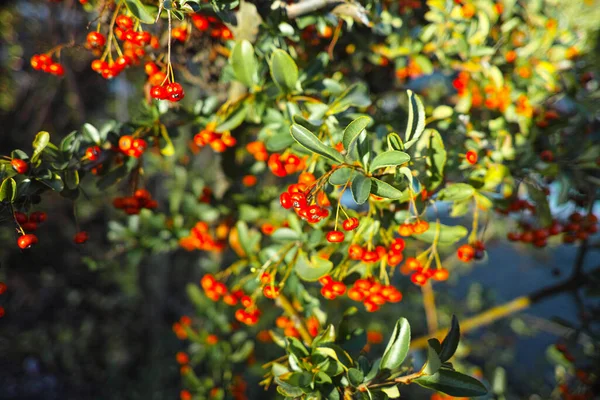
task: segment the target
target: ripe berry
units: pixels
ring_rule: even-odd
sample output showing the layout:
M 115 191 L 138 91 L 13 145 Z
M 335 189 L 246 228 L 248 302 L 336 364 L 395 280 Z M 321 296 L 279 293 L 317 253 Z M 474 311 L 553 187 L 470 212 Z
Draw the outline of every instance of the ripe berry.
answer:
M 122 152 L 126 152 L 131 149 L 133 141 L 133 137 L 129 135 L 123 135 L 119 140 L 119 148 Z
M 116 19 L 115 21 L 118 27 L 125 30 L 133 28 L 133 20 L 129 17 L 125 15 L 119 15 Z
M 347 231 L 351 231 L 357 228 L 359 224 L 359 222 L 357 218 L 353 217 L 345 220 L 342 225 L 343 229 Z
M 355 260 L 360 260 L 364 256 L 365 250 L 360 245 L 356 244 L 353 244 L 349 246 L 348 251 L 349 258 Z
M 293 201 L 291 195 L 287 192 L 283 192 L 280 196 L 280 203 L 282 207 L 286 209 L 290 209 L 293 205 Z
M 90 32 L 87 36 L 87 43 L 90 47 L 94 48 L 98 48 L 103 47 L 106 43 L 106 38 L 99 32 Z
M 474 258 L 475 254 L 475 249 L 470 245 L 467 244 L 460 246 L 457 251 L 457 255 L 460 260 L 464 262 L 468 262 L 472 260 Z
M 91 146 L 86 149 L 85 154 L 85 158 L 91 161 L 97 161 L 101 153 L 101 150 L 99 146 Z
M 157 99 L 162 100 L 167 99 L 167 92 L 165 87 L 156 85 L 152 87 L 150 93 L 151 97 Z
M 411 275 L 411 281 L 415 284 L 419 285 L 420 286 L 424 285 L 427 281 L 428 279 L 426 275 L 420 272 L 418 272 Z
M 414 224 L 413 227 L 413 232 L 416 234 L 421 234 L 425 232 L 429 229 L 429 225 L 427 221 L 421 220 L 420 220 Z
M 432 277 L 434 280 L 441 281 L 445 281 L 447 280 L 449 276 L 449 272 L 448 270 L 444 268 L 440 268 L 435 271 Z
M 547 163 L 554 161 L 554 155 L 552 151 L 548 150 L 545 150 L 540 153 L 540 159 L 545 162 L 549 162 Z
M 280 289 L 278 286 L 266 285 L 263 289 L 263 294 L 266 298 L 273 299 L 274 299 L 279 296 L 279 293 Z
M 475 151 L 471 150 L 469 150 L 466 154 L 466 160 L 469 164 L 473 165 L 477 163 L 478 159 L 478 155 Z
M 25 231 L 32 232 L 37 230 L 37 223 L 32 221 L 30 221 L 23 223 L 21 226 Z
M 75 244 L 83 244 L 88 241 L 89 236 L 87 232 L 85 231 L 81 231 L 77 233 L 76 233 L 73 240 Z
M 12 168 L 19 174 L 24 174 L 28 172 L 29 166 L 27 162 L 23 160 L 19 159 L 12 159 L 11 164 Z
M 4 282 L 0 282 L 0 295 L 1 295 L 6 292 L 7 288 L 7 286 Z
M 172 101 L 176 102 L 179 101 L 184 98 L 185 95 L 182 87 L 179 83 L 173 82 L 166 85 L 167 98 Z
M 48 72 L 52 74 L 57 76 L 61 76 L 64 75 L 64 67 L 59 63 L 53 63 L 48 66 Z
M 45 212 L 41 211 L 38 211 L 31 213 L 28 220 L 36 223 L 42 223 L 46 221 L 47 219 L 47 215 Z
M 404 223 L 399 226 L 399 232 L 400 236 L 410 236 L 414 233 L 412 224 Z
M 363 303 L 367 312 L 374 312 L 378 310 L 379 310 L 380 306 L 371 301 L 367 300 Z
M 30 247 L 38 242 L 38 239 L 36 235 L 32 234 L 26 234 L 19 237 L 17 243 L 19 248 L 24 249 L 26 249 Z
M 397 238 L 391 243 L 390 247 L 390 251 L 396 254 L 398 254 L 402 252 L 404 250 L 405 246 L 405 241 L 401 238 Z
M 27 215 L 21 212 L 15 212 L 14 214 L 14 218 L 15 218 L 18 224 L 23 224 L 27 222 L 28 220 L 28 219 Z

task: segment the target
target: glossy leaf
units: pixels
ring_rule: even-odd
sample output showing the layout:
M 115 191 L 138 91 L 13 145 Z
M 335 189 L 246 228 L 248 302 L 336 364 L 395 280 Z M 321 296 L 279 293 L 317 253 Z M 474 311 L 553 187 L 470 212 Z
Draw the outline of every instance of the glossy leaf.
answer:
M 357 173 L 354 177 L 351 187 L 352 194 L 354 199 L 357 204 L 362 204 L 366 202 L 369 197 L 371 190 L 371 185 L 372 183 L 370 179 L 361 173 Z
M 406 153 L 399 151 L 388 151 L 378 155 L 371 161 L 370 168 L 371 171 L 374 171 L 380 168 L 389 167 L 394 167 L 402 165 L 410 160 L 410 156 Z
M 348 378 L 351 385 L 355 387 L 359 386 L 363 381 L 364 379 L 364 373 L 359 370 L 354 368 L 350 368 L 348 371 Z
M 454 354 L 459 344 L 460 338 L 460 328 L 459 323 L 457 318 L 453 314 L 452 318 L 451 327 L 446 336 L 443 340 L 441 344 L 441 350 L 439 355 L 442 362 L 448 361 Z
M 409 90 L 407 90 L 409 107 L 408 108 L 408 112 L 409 112 L 407 125 L 405 133 L 404 146 L 406 150 L 418 141 L 424 130 L 425 126 L 425 112 L 424 107 L 419 97 Z
M 236 43 L 231 54 L 230 61 L 236 76 L 236 78 L 246 86 L 252 88 L 254 84 L 257 71 L 257 63 L 252 44 L 246 40 L 241 40 Z
M 17 194 L 17 186 L 16 181 L 12 178 L 8 178 L 3 180 L 0 186 L 0 202 L 7 201 L 12 203 L 15 199 Z
M 352 168 L 344 167 L 336 169 L 330 176 L 329 179 L 329 183 L 333 185 L 344 185 L 353 177 L 354 171 Z
M 275 241 L 295 241 L 300 239 L 301 235 L 297 232 L 289 228 L 278 228 L 271 236 L 271 238 Z
M 429 224 L 429 229 L 425 232 L 421 234 L 416 234 L 412 236 L 426 243 L 433 243 L 436 236 L 436 231 L 439 225 L 438 244 L 444 246 L 454 244 L 465 237 L 468 232 L 466 228 L 462 226 L 450 226 L 434 222 Z
M 444 369 L 440 369 L 438 372 L 432 375 L 425 375 L 418 378 L 413 381 L 421 386 L 442 392 L 452 396 L 463 396 L 472 397 L 487 395 L 487 390 L 483 384 L 474 378 L 469 376 L 452 370 Z
M 312 152 L 327 158 L 332 161 L 338 163 L 343 163 L 343 156 L 336 150 L 324 144 L 311 132 L 307 129 L 294 123 L 290 129 L 291 136 L 303 147 Z
M 299 75 L 298 68 L 295 62 L 289 54 L 283 50 L 277 48 L 273 53 L 269 62 L 271 77 L 279 89 L 283 92 L 287 93 L 296 89 Z
M 428 355 L 426 363 L 424 367 L 423 372 L 428 375 L 432 375 L 436 373 L 440 368 L 442 364 L 440 357 L 434 348 L 429 343 L 428 348 Z
M 48 145 L 50 141 L 50 134 L 45 131 L 40 131 L 36 136 L 33 142 L 33 153 L 31 158 L 31 162 L 34 163 L 38 160 L 42 152 Z
M 146 24 L 153 24 L 156 18 L 156 16 L 152 14 L 146 6 L 139 0 L 124 0 L 127 7 L 132 14 L 142 22 Z
M 383 181 L 376 178 L 371 178 L 371 193 L 377 196 L 389 199 L 401 199 L 405 198 L 408 199 L 408 194 L 398 189 Z
M 410 327 L 408 320 L 404 318 L 400 318 L 396 323 L 390 339 L 383 354 L 381 363 L 379 367 L 381 369 L 388 369 L 392 371 L 398 368 L 405 359 L 408 353 L 409 349 L 411 336 Z
M 343 134 L 342 143 L 346 150 L 350 149 L 351 144 L 356 140 L 361 132 L 366 129 L 370 122 L 371 122 L 371 118 L 366 116 L 361 116 L 350 123 L 345 129 Z

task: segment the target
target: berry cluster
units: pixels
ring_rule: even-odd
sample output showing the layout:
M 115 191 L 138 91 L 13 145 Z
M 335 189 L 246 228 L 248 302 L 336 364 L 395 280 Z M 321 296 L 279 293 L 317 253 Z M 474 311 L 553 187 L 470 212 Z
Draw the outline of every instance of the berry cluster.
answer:
M 45 222 L 47 219 L 47 213 L 40 211 L 35 211 L 37 212 L 32 212 L 28 217 L 26 213 L 16 212 L 14 213 L 14 217 L 16 221 L 21 227 L 25 231 L 29 232 L 33 232 L 37 230 L 39 224 Z
M 38 239 L 36 235 L 34 234 L 23 234 L 25 235 L 21 235 L 18 239 L 17 244 L 20 249 L 26 249 L 37 243 L 38 243 Z
M 222 252 L 226 245 L 225 239 L 227 238 L 229 231 L 229 227 L 226 225 L 220 225 L 216 230 L 214 236 L 210 231 L 208 224 L 206 222 L 200 221 L 190 230 L 190 235 L 180 239 L 179 244 L 181 247 L 188 251 L 198 250 Z
M 247 151 L 252 155 L 253 155 L 256 161 L 267 161 L 268 157 L 269 157 L 267 152 L 266 147 L 263 142 L 258 141 L 249 142 L 246 146 Z
M 147 143 L 144 139 L 140 138 L 134 138 L 130 135 L 123 135 L 119 140 L 118 145 L 120 151 L 126 155 L 131 157 L 138 158 L 143 154 L 147 147 Z
M 294 323 L 289 317 L 281 316 L 276 319 L 275 323 L 277 327 L 284 330 L 283 334 L 287 337 L 294 337 L 299 338 L 300 334 L 296 328 Z M 319 331 L 320 324 L 317 318 L 313 316 L 306 319 L 306 326 L 309 333 L 312 337 L 316 337 Z
M 97 146 L 91 146 L 87 148 L 86 147 L 84 158 L 90 161 L 97 161 L 100 157 L 102 153 L 101 147 Z
M 429 222 L 422 220 L 418 220 L 410 224 L 406 222 L 399 226 L 398 231 L 400 235 L 405 237 L 410 236 L 414 234 L 421 234 L 425 232 L 429 229 Z
M 227 150 L 227 149 L 236 145 L 237 141 L 232 135 L 230 131 L 225 131 L 221 133 L 216 132 L 216 122 L 208 123 L 205 128 L 196 134 L 193 139 L 194 143 L 199 147 L 203 147 L 208 145 L 216 152 L 221 153 Z
M 508 240 L 516 242 L 531 243 L 537 247 L 545 247 L 547 244 L 547 239 L 551 236 L 555 236 L 563 233 L 562 237 L 563 243 L 568 244 L 574 243 L 578 240 L 586 240 L 590 234 L 594 234 L 598 232 L 598 218 L 593 214 L 589 214 L 584 216 L 578 212 L 573 212 L 568 219 L 563 225 L 554 220 L 548 228 L 543 228 L 533 229 L 530 223 L 520 222 L 521 232 L 509 232 L 507 235 Z M 527 207 L 532 205 L 526 202 Z
M 214 276 L 210 274 L 207 274 L 202 277 L 200 283 L 206 295 L 213 301 L 217 302 L 222 298 L 224 303 L 231 306 L 235 306 L 239 303 L 244 307 L 236 310 L 235 315 L 236 320 L 249 326 L 254 325 L 258 322 L 261 313 L 256 306 L 253 299 L 241 290 L 237 290 L 230 293 L 227 288 L 223 283 L 216 280 Z
M 207 16 L 197 13 L 192 15 L 192 22 L 195 27 L 202 32 L 210 30 L 210 36 L 214 38 L 220 38 L 224 40 L 229 40 L 233 39 L 233 35 L 230 29 L 226 26 L 214 16 Z
M 393 286 L 391 285 L 383 285 L 380 283 L 376 282 L 372 279 L 358 279 L 348 291 L 348 297 L 353 300 L 358 302 L 362 302 L 365 308 L 369 312 L 375 312 L 383 305 L 387 303 L 396 303 L 402 301 L 402 293 Z
M 185 93 L 182 86 L 176 82 L 170 82 L 165 85 L 162 84 L 153 86 L 150 91 L 151 97 L 158 100 L 168 100 L 172 102 L 177 102 L 181 100 L 185 97 Z
M 306 195 L 306 185 L 301 183 L 289 185 L 287 192 L 282 193 L 280 196 L 280 203 L 284 209 L 288 209 L 293 208 L 297 215 L 310 223 L 315 223 L 329 216 L 329 211 L 324 207 L 322 202 L 312 203 L 314 195 Z M 319 196 L 317 196 L 317 200 L 319 200 Z M 343 239 L 343 232 L 342 234 L 342 241 Z
M 122 52 L 117 46 L 118 56 L 115 60 L 112 59 L 111 48 L 112 43 L 100 32 L 91 32 L 87 35 L 86 46 L 95 53 L 99 54 L 102 49 L 107 46 L 101 58 L 93 60 L 91 64 L 91 68 L 105 79 L 111 79 L 117 76 L 129 66 L 139 63 L 140 59 L 146 55 L 145 47 L 148 45 L 155 49 L 159 47 L 159 43 L 158 38 L 145 31 L 134 31 L 134 21 L 128 16 L 122 14 L 117 16 L 115 21 L 116 25 L 113 30 L 114 35 L 118 40 L 122 41 L 123 48 Z
M 179 321 L 174 323 L 172 327 L 173 332 L 175 333 L 178 338 L 178 339 L 183 340 L 187 338 L 188 337 L 186 327 L 188 330 L 192 322 L 190 317 L 185 315 L 181 317 Z
M 335 230 L 334 231 L 330 231 L 326 234 L 326 238 L 328 242 L 333 243 L 337 243 L 342 242 L 345 238 L 344 232 Z M 359 223 L 358 219 L 354 217 L 350 217 L 344 220 L 342 224 L 342 228 L 346 231 L 352 231 L 358 227 Z
M 49 73 L 56 76 L 64 76 L 64 67 L 59 63 L 53 61 L 51 55 L 47 54 L 42 54 L 38 55 L 33 55 L 30 61 L 32 67 L 36 70 L 40 70 L 44 72 Z
M 306 168 L 306 157 L 302 158 L 302 159 L 297 156 L 293 154 L 283 155 L 276 153 L 272 153 L 268 159 L 267 165 L 273 174 L 278 177 L 284 177 L 292 174 L 302 170 Z
M 401 238 L 397 238 L 393 240 L 388 249 L 383 246 L 377 246 L 371 251 L 368 247 L 362 247 L 357 244 L 351 244 L 348 249 L 348 255 L 351 260 L 359 260 L 365 263 L 370 264 L 378 262 L 385 258 L 387 264 L 393 267 L 399 264 L 403 259 L 403 255 L 402 253 L 405 247 L 405 241 Z
M 327 275 L 320 278 L 319 281 L 323 286 L 321 290 L 321 294 L 328 300 L 333 300 L 339 296 L 345 295 L 347 289 L 345 284 L 341 281 L 335 281 L 331 276 Z
M 150 209 L 154 209 L 158 207 L 157 201 L 153 199 L 151 195 L 147 190 L 143 189 L 139 189 L 135 191 L 133 196 L 129 197 L 118 197 L 113 200 L 113 206 L 117 209 L 122 209 L 129 215 L 137 215 L 142 208 Z
M 406 259 L 402 272 L 411 273 L 411 277 L 410 278 L 413 283 L 419 286 L 426 284 L 429 279 L 433 279 L 437 281 L 444 281 L 448 279 L 449 275 L 449 271 L 444 268 L 433 269 L 424 267 L 421 262 L 417 258 L 410 257 Z

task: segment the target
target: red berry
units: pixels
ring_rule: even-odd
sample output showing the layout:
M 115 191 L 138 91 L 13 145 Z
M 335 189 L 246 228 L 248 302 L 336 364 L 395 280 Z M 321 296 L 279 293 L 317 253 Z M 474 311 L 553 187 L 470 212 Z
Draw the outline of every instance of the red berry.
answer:
M 125 30 L 133 28 L 133 20 L 129 17 L 125 15 L 119 15 L 116 19 L 115 21 L 118 27 Z
M 359 224 L 359 220 L 357 218 L 353 217 L 345 220 L 342 224 L 343 229 L 347 231 L 351 231 L 357 228 Z
M 263 294 L 266 298 L 273 299 L 274 299 L 279 296 L 279 293 L 280 289 L 278 286 L 266 285 L 263 289 Z
M 16 212 L 15 211 L 14 216 L 18 224 L 22 224 L 27 222 L 28 220 L 28 219 L 27 215 L 21 212 Z
M 429 229 L 429 225 L 427 221 L 421 220 L 419 220 L 414 224 L 412 228 L 414 233 L 417 234 L 421 234 L 425 232 Z
M 411 275 L 411 281 L 415 284 L 419 285 L 420 286 L 424 285 L 427 281 L 428 279 L 426 275 L 422 273 L 418 272 Z
M 291 196 L 288 192 L 283 192 L 280 196 L 280 203 L 283 208 L 288 209 L 289 209 L 293 206 L 293 202 Z
M 86 243 L 89 237 L 88 233 L 85 231 L 81 231 L 77 233 L 76 233 L 73 240 L 75 244 L 81 244 Z
M 0 282 L 0 295 L 1 295 L 6 292 L 7 288 L 7 286 L 4 282 Z
M 61 76 L 64 75 L 64 70 L 63 66 L 59 63 L 53 63 L 48 66 L 48 72 L 52 74 L 57 76 Z
M 150 93 L 151 97 L 157 99 L 162 100 L 167 99 L 167 92 L 164 86 L 152 86 Z
M 540 159 L 545 162 L 549 162 L 547 163 L 554 161 L 554 155 L 552 151 L 548 150 L 545 150 L 540 153 Z
M 443 268 L 439 269 L 437 269 L 434 273 L 432 277 L 435 280 L 439 281 L 443 281 L 447 280 L 449 276 L 449 272 L 447 269 Z
M 119 140 L 119 148 L 122 152 L 126 152 L 131 149 L 133 141 L 133 137 L 129 135 L 123 135 Z
M 179 83 L 173 82 L 166 85 L 167 99 L 168 99 L 175 102 L 179 101 L 184 98 L 184 91 L 182 87 Z
M 356 244 L 353 244 L 349 246 L 348 251 L 349 258 L 353 260 L 361 260 L 364 255 L 365 251 L 360 245 Z
M 106 39 L 102 33 L 98 32 L 90 32 L 87 36 L 87 43 L 90 47 L 94 48 L 98 48 L 103 47 L 106 43 Z
M 101 153 L 101 150 L 99 146 L 91 146 L 86 149 L 85 154 L 85 158 L 91 161 L 97 161 Z
M 19 248 L 24 249 L 26 249 L 30 247 L 38 242 L 38 239 L 36 235 L 32 234 L 26 234 L 19 237 L 17 243 Z
M 28 163 L 26 161 L 19 159 L 12 159 L 11 164 L 12 168 L 19 174 L 24 174 L 28 171 L 29 167 Z
M 42 223 L 46 221 L 47 219 L 47 215 L 45 212 L 41 211 L 38 211 L 31 213 L 29 217 L 29 221 L 35 222 L 38 223 Z
M 469 150 L 466 154 L 466 159 L 469 164 L 473 165 L 477 163 L 478 159 L 478 154 L 474 151 L 473 150 Z
M 475 249 L 470 245 L 466 244 L 461 246 L 460 246 L 457 251 L 457 255 L 460 260 L 464 262 L 468 262 L 472 260 L 475 255 Z
M 396 254 L 400 253 L 404 250 L 405 246 L 405 241 L 401 238 L 397 238 L 391 243 L 390 247 L 390 251 Z

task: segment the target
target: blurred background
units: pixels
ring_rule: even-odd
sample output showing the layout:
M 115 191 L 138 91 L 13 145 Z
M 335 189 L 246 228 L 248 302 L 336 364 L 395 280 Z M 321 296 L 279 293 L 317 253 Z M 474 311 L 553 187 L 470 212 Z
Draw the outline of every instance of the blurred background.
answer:
M 207 261 L 208 255 L 177 250 L 176 239 L 159 237 L 166 220 L 145 215 L 128 219 L 114 211 L 109 204 L 120 188 L 100 191 L 88 180 L 85 199 L 76 204 L 80 224 L 92 237 L 84 247 L 71 244 L 75 228 L 73 202 L 50 193 L 43 201 L 49 220 L 39 229 L 40 242 L 34 251 L 23 252 L 13 245 L 15 235 L 8 210 L 0 208 L 0 280 L 10 288 L 0 299 L 7 313 L 0 320 L 0 399 L 176 399 L 181 388 L 180 371 L 174 356 L 186 346 L 171 330 L 182 315 L 195 313 L 185 291 L 186 283 L 197 282 L 209 266 L 227 262 L 227 258 Z M 453 312 L 463 321 L 473 315 L 530 294 L 536 302 L 525 310 L 468 332 L 460 348 L 457 361 L 465 369 L 499 387 L 490 398 L 529 399 L 561 398 L 558 387 L 566 372 L 564 356 L 556 350 L 556 345 L 568 345 L 578 368 L 588 376 L 597 376 L 600 366 L 600 354 L 598 349 L 600 241 L 598 235 L 591 236 L 585 245 L 569 246 L 558 244 L 542 249 L 508 242 L 505 238 L 513 222 L 500 218 L 488 223 L 485 234 L 487 252 L 485 258 L 470 265 L 455 262 L 450 281 L 434 285 L 439 322 L 428 320 L 421 290 L 403 278 L 396 282 L 406 296 L 403 301 L 365 319 L 369 331 L 390 334 L 386 322 L 405 315 L 411 323 L 415 337 L 427 333 L 429 323 L 447 327 Z M 19 147 L 28 149 L 37 131 L 47 130 L 56 142 L 88 121 L 97 126 L 109 119 L 126 121 L 138 112 L 144 76 L 131 72 L 107 82 L 89 68 L 90 56 L 84 51 L 67 50 L 66 74 L 62 80 L 31 70 L 29 57 L 71 40 L 81 41 L 88 29 L 88 18 L 78 1 L 3 1 L 0 11 L 0 155 Z M 367 68 L 354 72 L 372 81 L 374 94 L 385 91 L 394 69 Z M 173 167 L 148 183 L 160 204 L 169 204 L 167 180 L 179 173 Z M 247 398 L 261 398 L 265 395 L 257 385 L 261 375 L 260 362 L 240 371 L 248 382 Z M 593 283 L 585 288 L 561 285 L 577 269 L 596 272 L 586 278 Z M 193 167 L 189 177 L 208 182 L 213 171 L 200 168 L 212 161 L 209 155 Z M 189 91 L 189 97 L 220 91 L 227 85 L 214 80 Z M 590 398 L 599 398 L 600 389 L 597 383 L 581 389 Z M 574 209 L 552 204 L 554 214 L 567 218 Z M 409 399 L 430 396 L 418 391 L 406 393 Z M 259 359 L 278 352 L 261 347 Z M 371 351 L 380 351 L 384 345 L 373 339 Z M 326 303 L 331 312 L 349 305 Z M 597 59 L 597 44 L 587 61 Z M 427 81 L 415 81 L 413 87 L 427 86 Z M 225 60 L 217 60 L 212 67 L 218 70 Z M 185 148 L 185 133 L 176 143 Z M 595 124 L 600 117 L 596 96 Z M 149 170 L 165 167 L 157 162 Z M 415 359 L 422 359 L 423 354 L 414 352 Z M 204 364 L 198 374 L 211 367 Z M 155 241 L 146 241 L 155 232 Z

